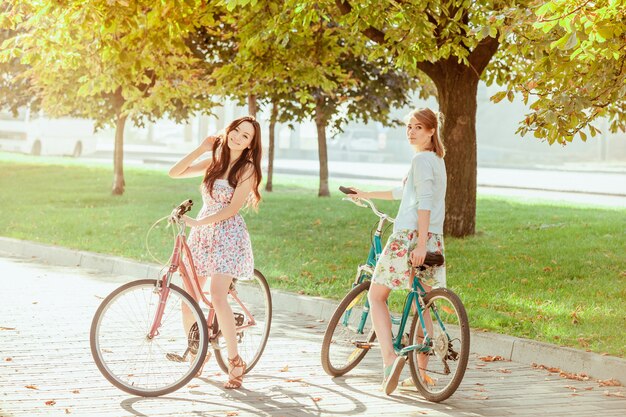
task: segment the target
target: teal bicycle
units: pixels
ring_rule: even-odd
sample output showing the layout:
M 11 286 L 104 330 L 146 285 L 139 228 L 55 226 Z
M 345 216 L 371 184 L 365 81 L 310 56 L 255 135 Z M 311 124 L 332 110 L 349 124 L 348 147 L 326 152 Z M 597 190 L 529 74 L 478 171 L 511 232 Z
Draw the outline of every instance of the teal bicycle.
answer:
M 465 309 L 459 297 L 448 288 L 438 288 L 427 292 L 415 276 L 410 290 L 407 294 L 401 317 L 391 316 L 393 327 L 393 345 L 397 355 L 407 355 L 412 379 L 418 391 L 429 401 L 439 402 L 448 398 L 455 392 L 462 380 L 468 363 L 470 343 L 469 323 Z M 377 347 L 376 338 L 369 315 L 369 304 L 367 295 L 375 265 L 382 252 L 381 238 L 386 223 L 393 223 L 394 219 L 378 210 L 371 200 L 345 198 L 362 207 L 369 207 L 379 218 L 366 263 L 359 266 L 351 290 L 339 304 L 328 324 L 324 337 L 321 355 L 322 365 L 326 373 L 332 376 L 344 375 L 358 365 L 372 348 Z M 429 252 L 424 263 L 425 267 L 440 265 L 444 262 L 443 255 Z M 404 333 L 413 311 L 409 332 Z M 346 194 L 352 194 L 351 189 L 339 187 Z

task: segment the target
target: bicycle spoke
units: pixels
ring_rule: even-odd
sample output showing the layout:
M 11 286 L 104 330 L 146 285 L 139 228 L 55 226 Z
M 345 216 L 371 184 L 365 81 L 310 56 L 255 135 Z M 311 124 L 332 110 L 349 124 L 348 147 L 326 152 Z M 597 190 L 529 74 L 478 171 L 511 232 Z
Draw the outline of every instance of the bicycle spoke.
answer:
M 194 315 L 195 321 L 203 323 L 203 330 L 200 334 L 198 344 L 206 350 L 206 329 L 200 310 L 193 300 L 181 290 L 171 286 L 157 332 L 150 340 L 147 335 L 154 322 L 156 313 L 160 300 L 160 292 L 154 292 L 154 280 L 145 280 L 123 286 L 106 299 L 94 318 L 92 326 L 92 352 L 100 370 L 115 385 L 128 392 L 143 395 L 160 395 L 173 390 L 185 383 L 194 376 L 194 368 L 199 365 L 199 358 L 192 362 L 175 362 L 168 359 L 168 353 L 180 355 L 187 350 L 188 342 L 182 319 L 182 308 L 185 304 Z
M 447 289 L 435 289 L 424 298 L 426 308 L 422 312 L 427 334 L 431 337 L 428 352 L 424 353 L 413 351 L 408 355 L 413 379 L 418 389 L 427 400 L 434 401 L 442 401 L 454 393 L 463 378 L 467 364 L 469 352 L 469 327 L 464 307 L 456 295 Z M 418 344 L 423 343 L 424 329 L 417 315 L 411 328 L 412 344 Z

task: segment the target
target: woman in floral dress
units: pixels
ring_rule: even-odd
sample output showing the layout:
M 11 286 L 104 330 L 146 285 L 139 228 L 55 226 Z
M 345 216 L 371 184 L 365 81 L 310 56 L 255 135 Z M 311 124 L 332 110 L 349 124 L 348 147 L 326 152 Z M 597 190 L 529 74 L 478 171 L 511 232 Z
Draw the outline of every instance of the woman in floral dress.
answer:
M 253 116 L 237 118 L 227 126 L 223 134 L 206 138 L 201 145 L 183 158 L 170 169 L 169 175 L 173 178 L 204 176 L 201 186 L 203 206 L 195 220 L 183 215 L 185 223 L 192 227 L 188 241 L 201 286 L 210 277 L 210 294 L 220 328 L 227 344 L 229 367 L 229 379 L 224 386 L 229 389 L 241 387 L 246 365 L 238 354 L 234 316 L 226 297 L 233 279 L 243 280 L 252 279 L 254 268 L 253 254 L 250 239 L 245 222 L 239 211 L 246 205 L 257 206 L 261 198 L 258 190 L 262 175 L 260 166 L 262 153 L 260 126 Z M 186 330 L 190 330 L 193 320 L 190 314 L 183 313 Z M 210 151 L 213 156 L 197 162 L 198 157 Z
M 411 288 L 412 279 L 411 274 L 412 267 L 422 265 L 427 252 L 444 252 L 443 237 L 443 224 L 445 215 L 446 171 L 444 161 L 445 149 L 439 134 L 439 125 L 441 116 L 427 108 L 414 111 L 408 116 L 406 136 L 416 153 L 412 160 L 411 167 L 402 186 L 390 191 L 366 192 L 352 188 L 357 193 L 349 195 L 354 198 L 385 199 L 402 199 L 392 233 L 376 265 L 368 295 L 374 328 L 381 347 L 384 371 L 383 388 L 386 394 L 392 393 L 398 385 L 398 380 L 405 362 L 406 358 L 395 353 L 392 343 L 390 314 L 386 303 L 391 290 Z M 434 287 L 446 287 L 445 265 L 438 267 L 428 268 L 417 275 L 427 292 Z M 429 355 L 419 354 L 418 359 L 420 369 L 425 370 Z M 420 371 L 424 380 L 428 383 L 436 383 L 424 371 Z M 425 318 L 428 322 L 431 318 L 426 314 Z

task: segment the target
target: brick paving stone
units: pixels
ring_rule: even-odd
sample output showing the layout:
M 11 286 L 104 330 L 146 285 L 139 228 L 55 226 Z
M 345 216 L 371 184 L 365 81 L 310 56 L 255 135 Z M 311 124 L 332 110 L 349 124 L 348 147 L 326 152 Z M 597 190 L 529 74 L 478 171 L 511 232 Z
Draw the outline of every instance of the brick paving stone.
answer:
M 597 381 L 580 381 L 565 379 L 527 365 L 508 361 L 485 363 L 472 353 L 464 381 L 455 395 L 440 405 L 427 402 L 415 391 L 399 390 L 389 397 L 380 392 L 381 369 L 379 352 L 370 352 L 359 366 L 345 377 L 331 379 L 321 369 L 319 354 L 325 325 L 311 317 L 275 311 L 270 339 L 262 360 L 245 380 L 243 390 L 226 392 L 221 386 L 226 377 L 212 360 L 201 377 L 193 380 L 179 391 L 160 398 L 132 397 L 111 386 L 98 371 L 91 357 L 89 345 L 89 328 L 92 316 L 103 297 L 131 278 L 108 275 L 85 269 L 53 266 L 2 254 L 0 258 L 0 385 L 0 417 L 53 415 L 96 416 L 305 416 L 495 416 L 580 415 L 623 416 L 626 404 L 624 387 L 599 387 Z

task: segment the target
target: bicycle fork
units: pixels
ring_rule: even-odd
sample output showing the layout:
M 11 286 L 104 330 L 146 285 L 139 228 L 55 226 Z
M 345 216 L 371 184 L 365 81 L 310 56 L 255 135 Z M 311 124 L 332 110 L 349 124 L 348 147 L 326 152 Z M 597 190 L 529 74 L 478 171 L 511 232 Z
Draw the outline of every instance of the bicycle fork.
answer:
M 154 292 L 159 294 L 159 300 L 156 312 L 155 313 L 153 322 L 147 335 L 147 339 L 150 340 L 159 335 L 159 329 L 161 325 L 161 322 L 166 304 L 169 295 L 170 289 L 168 285 L 163 286 L 163 282 L 169 283 L 171 274 L 169 271 L 166 276 L 164 276 L 162 281 L 158 281 L 155 287 Z

